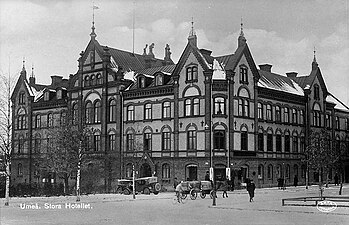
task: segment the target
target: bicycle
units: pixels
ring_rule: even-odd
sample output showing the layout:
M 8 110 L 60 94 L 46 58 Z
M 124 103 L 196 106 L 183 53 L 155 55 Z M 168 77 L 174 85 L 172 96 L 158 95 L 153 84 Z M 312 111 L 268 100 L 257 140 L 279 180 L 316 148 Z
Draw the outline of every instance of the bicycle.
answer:
M 186 201 L 186 194 L 185 194 L 181 192 L 182 193 L 175 193 L 175 195 L 172 201 L 173 204 L 177 204 L 180 203 L 184 204 Z M 177 196 L 180 195 L 179 197 Z

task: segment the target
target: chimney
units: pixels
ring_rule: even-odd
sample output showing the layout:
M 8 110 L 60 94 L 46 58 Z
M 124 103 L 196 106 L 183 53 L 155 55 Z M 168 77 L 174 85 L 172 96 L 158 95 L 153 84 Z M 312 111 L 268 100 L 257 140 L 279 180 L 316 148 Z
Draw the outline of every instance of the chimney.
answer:
M 272 65 L 268 64 L 261 64 L 263 65 L 259 65 L 260 70 L 268 72 L 271 72 Z
M 62 76 L 54 75 L 52 76 L 51 77 L 51 85 L 54 86 L 61 82 L 63 78 Z
M 288 72 L 286 73 L 287 77 L 291 78 L 295 78 L 296 77 L 298 73 L 296 72 Z

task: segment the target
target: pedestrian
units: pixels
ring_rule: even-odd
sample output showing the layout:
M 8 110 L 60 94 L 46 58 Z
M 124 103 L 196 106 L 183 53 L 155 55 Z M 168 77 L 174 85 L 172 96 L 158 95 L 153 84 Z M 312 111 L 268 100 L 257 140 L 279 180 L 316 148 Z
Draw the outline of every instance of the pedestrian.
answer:
M 248 182 L 247 185 L 247 190 L 249 194 L 250 200 L 250 202 L 252 202 L 254 197 L 255 185 L 253 181 L 254 180 L 252 180 Z
M 296 187 L 298 184 L 298 176 L 296 174 L 294 177 L 294 186 Z
M 337 172 L 334 177 L 334 179 L 335 185 L 339 185 L 339 178 Z
M 228 176 L 223 182 L 222 191 L 223 189 L 223 197 L 224 199 L 226 195 L 227 199 L 228 197 L 227 191 L 229 187 L 228 180 Z
M 207 171 L 205 177 L 205 181 L 210 181 L 209 171 Z
M 176 188 L 179 183 L 177 180 L 176 176 L 174 179 L 174 183 L 173 186 L 175 190 Z
M 183 189 L 184 191 L 182 184 L 182 180 L 180 183 L 179 182 L 175 188 L 176 195 L 178 203 L 179 202 L 180 204 L 180 198 L 182 198 Z

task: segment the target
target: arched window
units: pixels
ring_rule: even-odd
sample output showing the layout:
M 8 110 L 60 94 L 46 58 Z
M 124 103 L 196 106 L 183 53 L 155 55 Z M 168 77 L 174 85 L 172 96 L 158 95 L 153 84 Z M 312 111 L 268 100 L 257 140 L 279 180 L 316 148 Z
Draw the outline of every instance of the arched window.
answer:
M 114 132 L 110 132 L 108 135 L 108 150 L 111 151 L 115 151 L 116 149 L 116 136 Z
M 272 106 L 269 104 L 268 103 L 266 110 L 266 116 L 268 121 L 272 121 Z
M 278 152 L 282 152 L 282 136 L 279 130 L 276 134 L 276 151 Z
M 298 118 L 298 114 L 296 109 L 292 109 L 292 120 L 293 124 L 297 124 L 298 123 L 298 119 L 296 118 Z
M 248 70 L 246 66 L 242 65 L 241 67 L 240 65 L 240 83 L 244 84 L 248 84 Z
M 316 83 L 314 86 L 314 99 L 316 100 L 320 100 L 319 87 Z
M 78 121 L 78 104 L 76 103 L 74 103 L 72 109 L 73 113 L 72 111 L 73 116 L 72 120 L 73 118 L 73 124 L 76 124 Z
M 150 130 L 146 130 L 144 133 L 143 138 L 144 136 L 143 141 L 144 139 L 143 143 L 143 147 L 144 151 L 151 151 L 152 149 L 152 134 Z
M 225 130 L 216 130 L 216 128 L 213 132 L 213 138 L 214 144 L 213 142 L 214 149 L 221 150 L 225 150 L 226 148 L 226 134 Z
M 95 102 L 94 107 L 94 123 L 100 123 L 101 121 L 101 104 L 99 100 Z
M 273 179 L 273 167 L 270 163 L 268 166 L 267 174 L 267 178 L 271 180 Z
M 273 152 L 273 134 L 271 130 L 268 130 L 267 135 L 267 151 L 269 152 Z
M 193 82 L 197 81 L 198 79 L 198 69 L 196 65 L 192 65 L 192 66 L 187 67 L 186 72 L 186 81 Z
M 304 178 L 306 177 L 306 167 L 307 166 L 303 165 L 301 167 L 301 177 Z
M 163 105 L 162 112 L 163 118 L 170 118 L 171 116 L 171 107 L 170 102 L 164 102 Z
M 285 141 L 284 139 L 285 143 L 285 152 L 290 152 L 290 135 L 287 131 L 287 133 L 285 133 Z
M 41 115 L 36 115 L 35 120 L 35 128 L 41 128 Z
M 162 165 L 162 178 L 165 179 L 169 179 L 170 177 L 170 168 L 169 164 L 166 163 Z
M 292 144 L 293 142 L 292 146 L 292 150 L 294 153 L 298 153 L 298 137 L 299 136 L 295 135 L 293 137 Z
M 258 151 L 264 151 L 264 135 L 262 130 L 259 130 L 258 135 Z
M 283 176 L 282 170 L 282 166 L 281 165 L 277 165 L 276 168 L 276 172 L 277 178 L 282 178 Z
M 18 99 L 19 104 L 24 104 L 25 102 L 25 93 L 23 92 L 22 91 L 19 95 L 19 101 Z
M 134 133 L 130 131 L 128 133 L 127 131 L 126 138 L 126 151 L 130 151 L 128 152 L 134 151 Z
M 93 119 L 93 109 L 94 111 L 92 103 L 90 101 L 86 103 L 85 110 L 85 119 L 87 120 L 85 120 L 87 124 L 88 124 L 92 123 Z
M 258 119 L 262 119 L 263 120 L 264 119 L 263 114 L 263 104 L 262 103 L 258 103 Z
M 53 114 L 51 113 L 50 112 L 47 116 L 47 126 L 49 127 L 53 127 Z
M 152 106 L 149 102 L 148 104 L 145 104 L 144 109 L 144 120 L 148 120 L 152 119 Z
M 304 110 L 300 110 L 299 124 L 304 124 Z
M 294 175 L 298 177 L 298 166 L 296 163 L 293 168 L 293 171 Z
M 194 127 L 190 127 L 187 131 L 187 150 L 196 150 L 197 146 L 197 138 L 196 129 Z
M 241 150 L 248 150 L 248 132 L 246 128 L 244 126 L 241 130 Z
M 116 101 L 113 99 L 109 101 L 109 122 L 115 122 L 116 120 Z
M 264 167 L 261 163 L 258 167 L 258 179 L 264 179 Z
M 280 106 L 276 106 L 275 109 L 275 121 L 277 122 L 281 122 L 281 110 Z
M 90 78 L 90 85 L 95 85 L 96 83 L 96 78 L 94 74 L 92 74 Z
M 93 143 L 94 141 L 94 151 L 95 151 L 97 152 L 101 150 L 101 137 L 99 133 L 95 133 L 93 137 L 94 138 Z
M 23 167 L 21 163 L 19 163 L 18 166 L 18 176 L 23 176 Z
M 39 134 L 37 134 L 34 139 L 33 141 L 34 143 L 33 142 L 34 153 L 40 153 L 41 145 L 41 138 Z
M 321 109 L 319 104 L 317 103 L 315 103 L 313 109 L 313 126 L 315 126 L 320 127 L 321 125 Z
M 289 110 L 286 106 L 284 109 L 284 121 L 285 123 L 289 123 L 290 122 L 289 117 L 290 119 Z
M 290 178 L 290 165 L 287 164 L 285 170 L 285 178 L 288 179 Z
M 340 128 L 340 120 L 338 116 L 335 117 L 335 121 L 336 127 L 335 127 L 338 131 Z

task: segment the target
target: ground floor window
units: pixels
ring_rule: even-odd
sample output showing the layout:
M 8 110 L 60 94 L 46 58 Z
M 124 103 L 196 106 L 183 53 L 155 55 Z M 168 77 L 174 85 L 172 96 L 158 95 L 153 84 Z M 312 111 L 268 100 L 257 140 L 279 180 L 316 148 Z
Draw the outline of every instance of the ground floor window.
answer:
M 197 165 L 188 165 L 186 168 L 186 180 L 189 181 L 197 180 Z
M 163 164 L 162 169 L 162 178 L 165 179 L 169 179 L 170 177 L 170 168 L 169 164 Z

